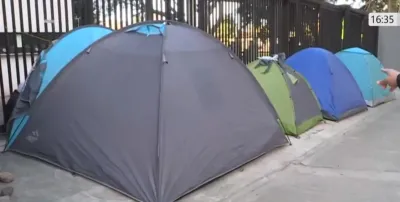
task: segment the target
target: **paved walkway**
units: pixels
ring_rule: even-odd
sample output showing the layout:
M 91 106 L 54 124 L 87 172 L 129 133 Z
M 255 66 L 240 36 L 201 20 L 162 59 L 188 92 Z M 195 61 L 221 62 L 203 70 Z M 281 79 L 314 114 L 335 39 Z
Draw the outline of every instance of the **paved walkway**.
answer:
M 319 146 L 313 153 L 305 158 L 294 162 L 287 168 L 283 171 L 275 174 L 270 181 L 254 186 L 250 192 L 240 193 L 226 201 L 255 202 L 275 201 L 280 202 L 377 202 L 396 202 L 400 201 L 400 105 L 397 103 L 391 103 L 391 105 L 378 107 L 382 112 L 377 112 L 375 117 L 370 117 L 362 122 L 344 135 L 336 137 L 324 144 Z
M 400 100 L 397 100 L 340 122 L 341 123 L 327 123 L 321 124 L 298 139 L 292 138 L 293 146 L 284 147 L 262 157 L 183 198 L 180 202 L 264 202 L 269 201 L 282 202 L 400 202 Z M 125 202 L 132 201 L 104 187 L 37 161 L 26 158 L 10 153 L 0 154 L 0 170 L 8 170 L 14 172 L 17 178 L 13 184 L 15 188 L 15 194 L 11 201 L 18 202 Z

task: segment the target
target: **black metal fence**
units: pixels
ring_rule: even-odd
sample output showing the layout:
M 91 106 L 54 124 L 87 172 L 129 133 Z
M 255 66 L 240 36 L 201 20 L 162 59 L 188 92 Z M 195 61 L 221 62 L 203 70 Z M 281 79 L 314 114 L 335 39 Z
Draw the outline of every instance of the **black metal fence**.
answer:
M 335 52 L 348 47 L 359 46 L 377 55 L 377 28 L 368 26 L 367 14 L 347 7 L 333 5 L 312 0 L 14 0 L 0 2 L 0 55 L 1 59 L 0 86 L 1 100 L 3 108 L 7 96 L 21 81 L 25 79 L 37 54 L 48 46 L 62 34 L 78 26 L 89 24 L 97 24 L 116 29 L 135 23 L 148 20 L 175 20 L 184 22 L 197 27 L 220 39 L 225 45 L 229 47 L 246 63 L 255 59 L 259 56 L 280 52 L 284 52 L 288 55 L 307 47 L 318 46 Z

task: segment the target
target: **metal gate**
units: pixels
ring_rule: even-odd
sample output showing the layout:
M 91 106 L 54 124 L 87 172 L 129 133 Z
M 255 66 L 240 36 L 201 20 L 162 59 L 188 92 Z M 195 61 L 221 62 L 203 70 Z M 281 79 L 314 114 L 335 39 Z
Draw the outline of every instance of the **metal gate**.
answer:
M 202 29 L 218 39 L 231 49 L 246 63 L 250 62 L 260 56 L 284 51 L 288 55 L 307 47 L 314 46 L 322 47 L 335 52 L 343 48 L 351 46 L 360 46 L 377 55 L 377 35 L 378 29 L 367 25 L 367 14 L 347 7 L 337 6 L 312 0 L 7 0 L 0 2 L 0 83 L 1 109 L 3 109 L 10 93 L 26 78 L 37 55 L 61 35 L 80 25 L 91 24 L 98 24 L 115 29 L 121 28 L 131 24 L 147 20 L 175 20 L 187 23 Z M 4 122 L 0 118 L 0 125 Z

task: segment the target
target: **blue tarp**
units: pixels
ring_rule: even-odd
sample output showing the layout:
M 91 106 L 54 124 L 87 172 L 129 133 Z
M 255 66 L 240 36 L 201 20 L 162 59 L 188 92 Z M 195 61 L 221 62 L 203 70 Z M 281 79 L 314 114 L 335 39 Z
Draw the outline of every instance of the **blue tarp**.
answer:
M 111 33 L 113 30 L 100 26 L 95 25 L 93 26 L 86 26 L 77 28 L 68 33 L 63 36 L 54 44 L 45 51 L 41 53 L 40 61 L 36 61 L 36 63 L 45 63 L 46 67 L 45 71 L 42 74 L 42 79 L 40 88 L 37 97 L 39 97 L 54 78 L 68 63 L 80 53 L 88 48 L 92 44 L 98 40 Z M 24 126 L 28 120 L 30 116 L 25 115 L 16 118 L 13 123 L 10 138 L 9 144 L 10 146 Z
M 287 59 L 286 63 L 305 77 L 314 91 L 319 101 L 325 118 L 335 120 L 339 120 L 357 112 L 365 110 L 367 106 L 363 98 L 361 91 L 352 75 L 342 62 L 332 53 L 322 48 L 307 48 L 296 53 Z
M 380 69 L 384 67 L 379 60 L 371 53 L 367 51 L 360 48 L 349 48 L 336 53 L 336 56 L 345 64 L 348 69 L 352 74 L 362 92 L 364 98 L 367 104 L 372 107 L 384 102 L 394 99 L 394 95 L 387 89 L 382 89 L 376 82 L 385 78 L 387 76 Z

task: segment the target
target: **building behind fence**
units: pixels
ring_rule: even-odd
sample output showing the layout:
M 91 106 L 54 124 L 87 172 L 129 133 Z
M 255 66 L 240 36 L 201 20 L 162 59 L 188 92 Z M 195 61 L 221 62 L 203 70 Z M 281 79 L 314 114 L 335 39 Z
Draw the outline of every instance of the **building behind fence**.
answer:
M 90 24 L 98 24 L 115 29 L 121 28 L 131 24 L 148 20 L 174 20 L 184 22 L 201 29 L 221 40 L 226 46 L 231 48 L 246 64 L 260 56 L 283 52 L 289 55 L 307 47 L 316 46 L 335 52 L 344 48 L 358 46 L 377 54 L 377 39 L 378 29 L 374 27 L 368 27 L 368 14 L 343 6 L 336 6 L 311 0 L 11 0 L 0 2 L 0 85 L 1 101 L 3 108 L 7 97 L 28 74 L 37 54 L 48 46 L 61 35 L 75 27 Z

